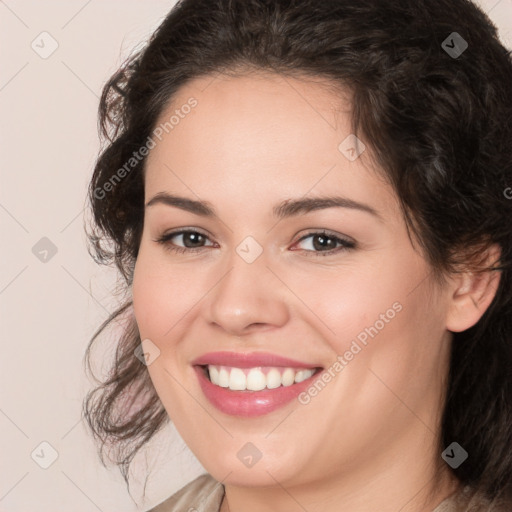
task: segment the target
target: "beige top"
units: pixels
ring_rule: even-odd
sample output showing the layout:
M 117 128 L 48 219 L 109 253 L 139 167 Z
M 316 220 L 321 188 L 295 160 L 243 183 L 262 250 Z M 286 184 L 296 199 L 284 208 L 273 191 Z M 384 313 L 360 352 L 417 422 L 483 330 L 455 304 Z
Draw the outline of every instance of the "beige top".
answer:
M 224 486 L 215 480 L 208 474 L 203 474 L 191 482 L 181 489 L 175 494 L 147 512 L 219 512 L 224 495 Z M 451 496 L 438 505 L 432 512 L 457 512 L 461 510 L 465 512 L 507 512 L 505 507 L 493 504 L 481 498 L 476 497 L 467 502 L 468 493 L 470 492 L 470 488 L 466 487 L 462 491 Z

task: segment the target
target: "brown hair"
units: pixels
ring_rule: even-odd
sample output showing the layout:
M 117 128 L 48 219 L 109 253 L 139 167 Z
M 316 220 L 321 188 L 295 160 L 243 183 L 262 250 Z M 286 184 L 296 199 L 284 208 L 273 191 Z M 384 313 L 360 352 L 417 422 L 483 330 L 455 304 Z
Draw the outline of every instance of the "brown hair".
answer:
M 474 327 L 454 335 L 440 451 L 455 440 L 469 453 L 469 458 L 453 472 L 462 483 L 474 487 L 490 498 L 503 497 L 512 501 L 512 188 L 512 138 L 512 65 L 510 53 L 499 41 L 495 27 L 481 10 L 468 0 L 322 0 L 182 0 L 171 10 L 144 48 L 132 56 L 110 79 L 104 87 L 99 110 L 101 129 L 105 144 L 95 166 L 89 193 L 94 222 L 89 234 L 93 254 L 100 263 L 115 263 L 129 289 L 143 228 L 144 158 L 131 162 L 134 153 L 149 139 L 158 118 L 178 90 L 192 79 L 214 73 L 253 69 L 291 75 L 298 73 L 324 78 L 353 91 L 353 129 L 371 148 L 400 201 L 409 228 L 415 234 L 435 272 L 455 271 L 471 254 L 478 255 L 493 242 L 501 247 L 501 260 L 494 270 L 502 272 L 499 289 L 490 307 Z M 84 415 L 101 445 L 100 453 L 107 449 L 125 477 L 134 454 L 169 420 L 148 376 L 147 368 L 133 354 L 141 342 L 129 300 L 100 327 L 87 350 L 87 361 L 94 341 L 112 322 L 125 317 L 128 323 L 119 339 L 111 373 L 84 400 Z M 126 414 L 126 396 L 141 402 L 134 413 Z M 119 181 L 119 169 L 127 170 Z

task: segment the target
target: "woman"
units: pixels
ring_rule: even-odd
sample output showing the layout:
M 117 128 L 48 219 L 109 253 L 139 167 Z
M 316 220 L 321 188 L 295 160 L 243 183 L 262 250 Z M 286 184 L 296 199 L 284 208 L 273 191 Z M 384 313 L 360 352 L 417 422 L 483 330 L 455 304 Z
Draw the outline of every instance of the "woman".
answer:
M 487 16 L 466 0 L 428 0 L 377 2 L 370 0 L 183 0 L 173 8 L 144 49 L 133 57 L 106 83 L 101 101 L 100 118 L 107 144 L 97 162 L 89 190 L 94 222 L 90 235 L 99 261 L 114 261 L 126 281 L 127 302 L 102 326 L 92 341 L 115 320 L 126 321 L 109 378 L 87 397 L 84 412 L 97 439 L 125 474 L 135 453 L 170 419 L 207 472 L 153 511 L 399 511 L 512 510 L 512 304 L 511 300 L 512 202 L 507 191 L 512 184 L 512 62 Z

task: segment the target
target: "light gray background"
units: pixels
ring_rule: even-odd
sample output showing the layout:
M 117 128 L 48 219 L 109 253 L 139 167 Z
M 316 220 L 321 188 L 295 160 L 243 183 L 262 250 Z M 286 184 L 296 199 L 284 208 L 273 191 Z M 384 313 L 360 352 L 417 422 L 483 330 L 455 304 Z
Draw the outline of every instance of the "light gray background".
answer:
M 136 458 L 131 499 L 117 469 L 105 470 L 100 464 L 92 441 L 80 420 L 82 400 L 90 385 L 82 370 L 82 358 L 90 337 L 119 301 L 111 295 L 116 277 L 112 271 L 97 266 L 87 253 L 83 226 L 86 188 L 98 150 L 97 106 L 103 84 L 135 46 L 142 44 L 176 2 L 156 0 L 108 0 L 28 1 L 0 0 L 0 145 L 1 155 L 0 224 L 2 232 L 2 263 L 0 269 L 0 310 L 2 330 L 0 417 L 0 512 L 95 512 L 146 510 L 204 471 L 171 426 L 156 438 L 147 451 Z M 512 48 L 512 0 L 480 0 L 480 4 L 494 20 L 506 45 Z M 31 250 L 45 236 L 58 248 L 56 254 L 43 263 Z M 141 499 L 146 467 L 154 469 L 146 488 L 146 500 Z M 39 466 L 51 461 L 51 450 L 41 442 L 48 442 L 59 455 L 47 470 Z M 54 53 L 45 58 L 54 43 L 59 45 Z

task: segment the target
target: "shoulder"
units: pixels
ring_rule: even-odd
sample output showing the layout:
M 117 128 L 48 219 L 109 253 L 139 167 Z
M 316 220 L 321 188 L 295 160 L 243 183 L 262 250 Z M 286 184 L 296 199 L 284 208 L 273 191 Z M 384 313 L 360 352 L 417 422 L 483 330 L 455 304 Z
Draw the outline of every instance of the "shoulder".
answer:
M 185 486 L 172 496 L 147 512 L 218 512 L 224 495 L 224 486 L 208 474 L 203 474 Z

